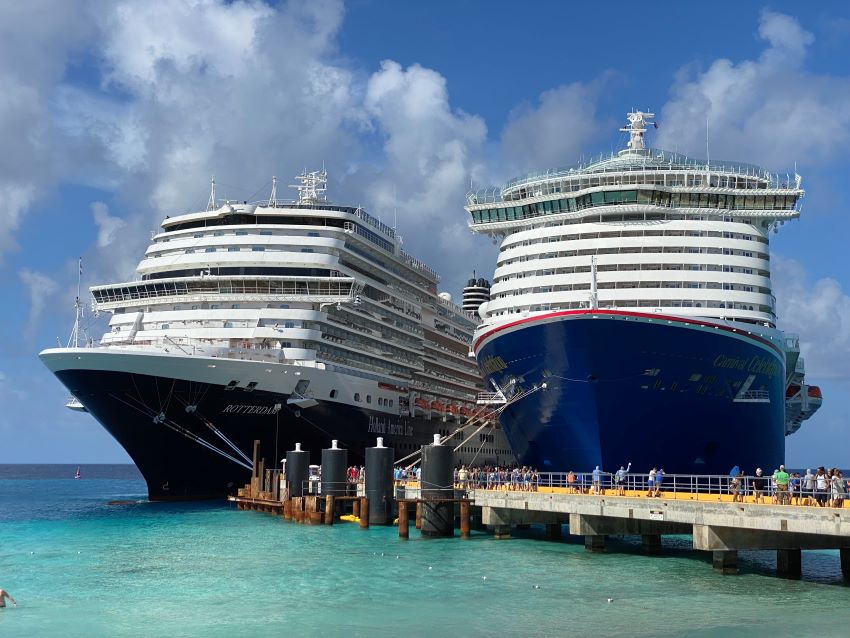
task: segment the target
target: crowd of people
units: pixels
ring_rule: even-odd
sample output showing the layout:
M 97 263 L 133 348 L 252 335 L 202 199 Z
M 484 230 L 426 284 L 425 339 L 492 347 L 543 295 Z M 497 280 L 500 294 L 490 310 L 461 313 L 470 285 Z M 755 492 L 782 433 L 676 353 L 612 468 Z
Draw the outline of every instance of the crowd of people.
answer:
M 459 489 L 483 489 L 533 491 L 537 489 L 539 474 L 536 469 L 527 466 L 510 468 L 497 466 L 469 467 L 463 466 L 454 469 L 454 484 Z
M 798 472 L 788 473 L 783 464 L 770 476 L 765 476 L 762 469 L 758 468 L 753 476 L 749 476 L 741 469 L 736 466 L 731 470 L 729 489 L 734 501 L 743 502 L 745 496 L 752 494 L 755 503 L 807 505 L 825 507 L 843 507 L 847 492 L 850 488 L 840 469 L 820 467 L 814 472 L 808 468 L 803 476 Z
M 542 475 L 533 467 L 461 466 L 454 468 L 453 482 L 457 489 L 476 489 L 526 491 L 537 491 L 538 487 L 566 487 L 568 492 L 580 494 L 602 494 L 612 489 L 620 496 L 637 492 L 649 497 L 661 497 L 664 489 L 685 492 L 727 493 L 732 495 L 733 502 L 743 502 L 748 496 L 755 503 L 806 505 L 825 507 L 843 507 L 850 485 L 838 468 L 819 467 L 813 472 L 808 468 L 805 473 L 787 472 L 783 464 L 769 476 L 760 467 L 751 476 L 736 465 L 729 473 L 728 482 L 720 477 L 686 477 L 674 476 L 672 486 L 665 482 L 666 473 L 662 467 L 654 467 L 647 473 L 635 474 L 631 472 L 631 462 L 614 472 L 605 472 L 598 465 L 590 472 L 577 472 L 570 470 L 566 475 L 551 473 Z M 393 479 L 397 486 L 412 481 L 421 481 L 421 466 L 407 468 L 398 466 L 393 469 Z M 348 469 L 347 478 L 350 483 L 362 483 L 365 478 L 365 466 L 353 466 Z

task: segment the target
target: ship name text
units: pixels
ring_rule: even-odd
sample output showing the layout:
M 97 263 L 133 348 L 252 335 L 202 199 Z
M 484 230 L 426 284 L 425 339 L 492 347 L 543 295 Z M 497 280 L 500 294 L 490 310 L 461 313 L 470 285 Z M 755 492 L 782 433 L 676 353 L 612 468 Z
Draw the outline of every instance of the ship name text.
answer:
M 241 414 L 267 415 L 276 414 L 280 409 L 278 405 L 273 406 L 251 405 L 228 404 L 222 411 L 222 413 Z
M 781 364 L 776 360 L 755 356 L 750 358 L 728 357 L 721 354 L 716 357 L 713 363 L 715 367 L 727 369 L 744 371 L 755 374 L 763 374 L 770 377 L 774 377 L 780 375 L 782 371 Z

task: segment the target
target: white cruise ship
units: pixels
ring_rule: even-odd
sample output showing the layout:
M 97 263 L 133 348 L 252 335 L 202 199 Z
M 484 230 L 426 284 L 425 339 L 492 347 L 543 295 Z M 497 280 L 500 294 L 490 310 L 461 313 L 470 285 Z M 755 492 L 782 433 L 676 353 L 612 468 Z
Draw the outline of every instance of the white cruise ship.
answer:
M 166 217 L 138 266 L 136 280 L 92 287 L 93 309 L 111 314 L 108 331 L 93 347 L 48 349 L 39 356 L 74 396 L 124 447 L 147 480 L 150 499 L 178 499 L 220 496 L 249 477 L 251 443 L 258 439 L 269 466 L 298 442 L 318 458 L 334 438 L 350 451 L 351 463 L 363 462 L 364 451 L 381 435 L 401 460 L 412 455 L 437 432 L 456 447 L 457 462 L 508 465 L 514 458 L 489 407 L 475 405 L 482 379 L 468 353 L 477 319 L 454 304 L 446 293 L 437 293 L 438 276 L 432 269 L 403 251 L 396 231 L 359 208 L 333 205 L 324 199 L 325 172 L 298 175 L 298 201 L 288 202 L 277 199 L 276 179 L 269 200 L 258 203 L 218 202 L 213 185 L 207 211 Z
M 784 461 L 784 439 L 821 405 L 820 389 L 804 384 L 798 339 L 778 331 L 770 275 L 769 236 L 798 215 L 803 192 L 799 175 L 777 175 L 749 164 L 702 160 L 646 147 L 645 135 L 653 114 L 633 111 L 624 129 L 630 139 L 625 150 L 571 168 L 554 170 L 515 179 L 502 188 L 470 193 L 467 206 L 472 228 L 501 242 L 489 300 L 478 309 L 484 322 L 476 330 L 474 350 L 486 379 L 508 398 L 521 391 L 526 395 L 506 408 L 499 417 L 519 461 L 545 469 L 588 471 L 597 465 L 612 470 L 631 461 L 638 471 L 662 466 L 669 472 L 726 474 L 731 466 L 775 468 Z

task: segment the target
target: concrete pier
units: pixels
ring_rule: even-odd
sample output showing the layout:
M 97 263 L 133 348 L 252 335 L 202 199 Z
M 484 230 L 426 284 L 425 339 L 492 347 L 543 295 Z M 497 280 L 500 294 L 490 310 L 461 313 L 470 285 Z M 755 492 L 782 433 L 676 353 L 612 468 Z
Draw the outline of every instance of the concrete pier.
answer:
M 738 503 L 591 495 L 542 492 L 516 492 L 477 490 L 472 495 L 475 506 L 481 506 L 483 522 L 493 528 L 497 538 L 508 538 L 511 525 L 543 524 L 548 526 L 569 523 L 569 534 L 584 536 L 586 549 L 595 552 L 604 550 L 606 536 L 640 536 L 645 553 L 658 554 L 662 548 L 661 538 L 664 534 L 691 535 L 694 549 L 712 552 L 713 566 L 723 573 L 737 573 L 737 551 L 742 550 L 772 550 L 777 552 L 777 570 L 780 575 L 799 579 L 801 572 L 801 550 L 824 549 L 840 549 L 842 572 L 850 579 L 850 510 L 844 509 L 745 504 Z

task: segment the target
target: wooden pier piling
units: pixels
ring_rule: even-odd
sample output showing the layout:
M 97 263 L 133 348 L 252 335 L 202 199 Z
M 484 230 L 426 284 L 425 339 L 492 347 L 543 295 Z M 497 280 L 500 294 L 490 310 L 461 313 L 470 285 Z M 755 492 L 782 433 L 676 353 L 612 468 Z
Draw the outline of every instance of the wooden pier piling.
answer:
M 325 500 L 325 504 L 324 521 L 325 525 L 333 525 L 334 521 L 334 517 L 335 499 L 334 495 L 328 495 Z
M 369 499 L 366 497 L 362 497 L 360 500 L 360 522 L 359 524 L 361 529 L 369 529 Z
M 470 504 L 469 500 L 465 499 L 460 501 L 460 534 L 461 538 L 470 538 Z
M 399 538 L 409 539 L 409 503 L 406 501 L 398 501 L 398 516 Z

